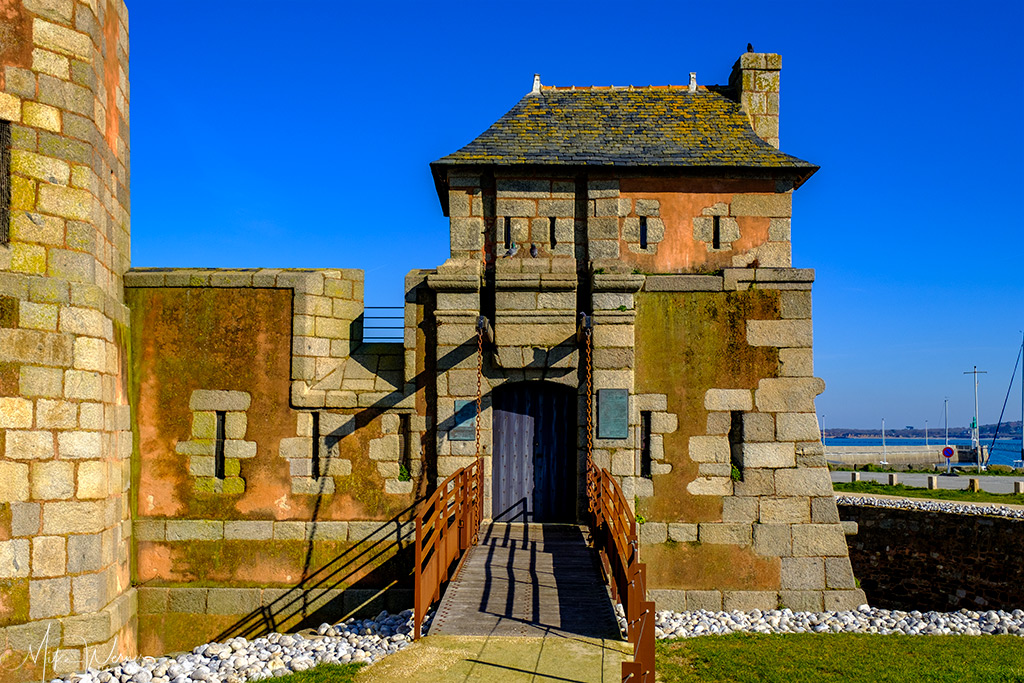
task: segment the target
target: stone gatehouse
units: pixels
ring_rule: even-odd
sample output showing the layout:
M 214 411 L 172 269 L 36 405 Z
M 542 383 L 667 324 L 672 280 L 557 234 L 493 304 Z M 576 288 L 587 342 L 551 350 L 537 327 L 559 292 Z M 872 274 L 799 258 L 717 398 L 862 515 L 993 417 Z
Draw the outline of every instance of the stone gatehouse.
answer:
M 430 165 L 442 210 L 450 219 L 451 259 L 406 276 L 402 342 L 369 339 L 361 270 L 130 269 L 127 9 L 121 0 L 51 2 L 8 0 L 0 4 L 0 378 L 0 646 L 7 664 L 46 643 L 62 653 L 47 668 L 73 670 L 117 654 L 160 654 L 216 638 L 292 628 L 363 610 L 410 605 L 410 522 L 417 501 L 448 475 L 481 454 L 486 468 L 486 512 L 495 520 L 575 523 L 581 512 L 586 454 L 617 476 L 642 520 L 642 551 L 653 596 L 664 609 L 849 608 L 864 600 L 855 584 L 819 438 L 813 401 L 825 385 L 812 374 L 811 271 L 791 267 L 791 196 L 818 168 L 778 150 L 779 55 L 747 52 L 736 62 L 729 84 L 615 88 L 534 86 L 511 110 L 467 146 Z M 0 667 L 4 681 L 36 677 L 42 662 Z

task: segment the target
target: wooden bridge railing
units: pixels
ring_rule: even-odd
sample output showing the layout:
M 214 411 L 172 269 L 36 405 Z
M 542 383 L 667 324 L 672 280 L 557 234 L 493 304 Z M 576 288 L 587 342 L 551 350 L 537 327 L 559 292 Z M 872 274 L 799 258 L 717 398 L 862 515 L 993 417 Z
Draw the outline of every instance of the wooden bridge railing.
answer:
M 460 560 L 464 551 L 477 542 L 483 511 L 483 460 L 479 459 L 449 476 L 419 508 L 415 518 L 414 640 L 420 638 L 423 620 L 429 606 L 440 599 L 440 586 L 449 579 L 454 565 Z
M 622 682 L 653 683 L 655 679 L 655 603 L 646 599 L 646 566 L 639 561 L 639 547 L 636 521 L 618 483 L 607 470 L 597 468 L 591 461 L 587 470 L 588 507 L 595 546 L 599 551 L 604 572 L 614 599 L 622 605 L 627 623 L 627 637 L 634 647 L 633 661 L 622 663 Z

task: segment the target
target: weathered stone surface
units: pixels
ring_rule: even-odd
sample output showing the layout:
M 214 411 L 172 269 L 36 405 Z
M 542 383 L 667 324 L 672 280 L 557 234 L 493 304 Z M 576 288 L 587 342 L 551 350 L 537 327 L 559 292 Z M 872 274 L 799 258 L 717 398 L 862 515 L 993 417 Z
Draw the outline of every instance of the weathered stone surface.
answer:
M 29 581 L 29 615 L 31 619 L 41 619 L 65 616 L 71 612 L 71 582 L 68 577 Z
M 669 523 L 667 531 L 669 540 L 675 542 L 696 542 L 698 537 L 698 525 L 694 523 Z
M 749 469 L 745 468 L 741 480 L 734 483 L 734 494 L 738 496 L 767 496 L 774 495 L 775 491 L 774 478 L 774 470 L 769 470 Z
M 758 521 L 759 515 L 759 499 L 756 497 L 738 497 L 734 496 L 723 499 L 723 505 L 722 520 L 725 522 L 753 522 Z
M 799 468 L 787 470 L 777 470 L 776 475 L 776 489 L 778 496 L 831 496 L 833 491 L 829 471 L 824 468 Z
M 211 614 L 239 615 L 251 612 L 260 607 L 260 590 L 255 588 L 211 588 L 208 593 L 207 600 L 207 612 Z
M 655 544 L 664 543 L 668 538 L 668 529 L 666 523 L 658 522 L 646 522 L 638 526 L 639 530 L 640 540 L 642 544 Z
M 830 557 L 824 559 L 824 563 L 826 586 L 831 589 L 852 589 L 856 587 L 855 577 L 854 576 L 850 559 L 847 557 Z
M 699 523 L 698 528 L 698 540 L 703 543 L 715 544 L 750 545 L 752 541 L 752 525 L 748 523 Z
M 75 483 L 74 463 L 54 460 L 42 462 L 33 462 L 31 468 L 32 497 L 37 500 L 51 500 L 70 499 L 74 493 Z
M 699 463 L 730 463 L 730 444 L 727 436 L 692 436 L 689 440 L 689 456 L 691 461 Z
M 30 544 L 28 539 L 14 539 L 0 542 L 0 579 L 23 578 L 29 576 L 30 568 Z
M 174 613 L 202 614 L 207 612 L 207 599 L 210 589 L 204 588 L 174 587 L 169 590 L 167 597 L 167 611 Z
M 748 412 L 743 414 L 743 440 L 751 442 L 767 442 L 775 440 L 775 419 L 772 414 L 764 413 Z
M 223 538 L 224 522 L 213 520 L 166 520 L 166 540 L 171 541 L 208 540 L 218 540 Z
M 705 408 L 710 411 L 749 411 L 753 409 L 753 403 L 751 399 L 751 391 L 743 389 L 709 389 L 705 395 Z
M 251 397 L 248 392 L 215 390 L 194 390 L 191 395 L 189 405 L 190 410 L 197 411 L 246 411 L 250 407 Z
M 778 413 L 776 417 L 778 440 L 783 441 L 805 441 L 816 440 L 820 438 L 820 433 L 816 413 Z
M 723 604 L 723 597 L 720 591 L 711 590 L 707 591 L 701 590 L 690 590 L 686 592 L 686 599 L 687 609 L 692 610 L 721 611 Z
M 782 377 L 760 379 L 755 395 L 758 410 L 765 412 L 788 412 L 811 413 L 815 411 L 814 398 L 824 391 L 825 386 L 824 381 L 819 378 L 813 377 L 801 378 Z
M 831 524 L 802 524 L 793 526 L 793 556 L 804 557 L 846 556 L 848 552 L 844 533 L 841 525 Z
M 804 611 L 819 612 L 823 610 L 823 592 L 820 590 L 780 590 L 779 595 L 779 600 L 783 607 L 788 608 L 794 611 Z
M 253 520 L 240 520 L 236 521 L 224 521 L 224 536 L 225 540 L 270 540 L 273 536 L 273 521 Z
M 8 502 L 17 501 L 25 501 L 29 499 L 30 490 L 29 477 L 29 464 L 21 463 L 0 461 L 0 501 Z
M 794 558 L 781 558 L 781 588 L 787 590 L 820 590 L 825 588 L 825 572 L 822 558 L 794 557 Z
M 54 452 L 53 433 L 44 431 L 24 431 L 10 429 L 6 433 L 5 456 L 10 459 L 24 460 L 53 458 Z
M 786 468 L 795 466 L 795 450 L 792 443 L 784 442 L 744 442 L 742 447 L 744 468 Z
M 813 341 L 813 328 L 810 320 L 747 320 L 747 343 L 752 346 L 763 346 L 783 348 L 804 347 L 811 348 Z
M 854 590 L 832 590 L 824 592 L 824 609 L 828 611 L 836 611 L 855 610 L 858 606 L 868 603 L 863 590 L 856 589 Z
M 696 495 L 728 496 L 732 494 L 732 480 L 728 477 L 712 477 L 702 476 L 687 484 L 687 490 L 690 494 Z
M 836 502 L 834 495 L 811 498 L 811 521 L 815 523 L 839 523 L 840 519 Z
M 765 524 L 782 523 L 805 523 L 810 521 L 810 510 L 808 498 L 765 498 L 760 499 L 760 521 Z
M 776 609 L 778 605 L 778 593 L 774 591 L 724 591 L 723 596 L 723 610 L 728 611 L 734 610 L 744 612 L 748 612 L 756 609 L 764 611 Z
M 763 556 L 780 557 L 787 557 L 792 555 L 792 543 L 791 526 L 787 524 L 762 524 L 753 524 L 752 530 L 753 534 L 753 548 L 756 553 Z

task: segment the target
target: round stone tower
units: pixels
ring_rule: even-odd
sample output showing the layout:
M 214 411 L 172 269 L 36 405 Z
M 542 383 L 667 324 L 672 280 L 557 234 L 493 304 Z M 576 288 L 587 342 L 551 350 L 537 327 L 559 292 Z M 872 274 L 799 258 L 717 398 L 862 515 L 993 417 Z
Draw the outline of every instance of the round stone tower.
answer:
M 131 530 L 129 492 L 132 439 L 128 389 L 128 314 L 121 281 L 130 259 L 128 16 L 124 0 L 0 0 L 0 385 L 0 653 L 0 681 L 45 680 L 53 674 L 96 665 L 135 651 L 136 598 L 129 579 Z

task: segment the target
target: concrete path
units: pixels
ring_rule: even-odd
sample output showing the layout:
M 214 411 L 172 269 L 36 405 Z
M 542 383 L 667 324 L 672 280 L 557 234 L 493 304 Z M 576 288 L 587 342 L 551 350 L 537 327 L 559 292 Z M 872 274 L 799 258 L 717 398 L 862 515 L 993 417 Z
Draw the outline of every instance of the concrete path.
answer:
M 941 476 L 937 471 L 936 475 L 938 480 L 938 487 L 944 489 L 966 489 L 970 478 L 977 478 L 983 490 L 992 493 L 1013 493 L 1013 481 L 1023 481 L 1023 477 L 1007 476 L 988 476 L 962 472 L 957 477 Z M 923 488 L 927 487 L 927 477 L 931 475 L 912 473 L 896 473 L 898 477 L 898 483 L 910 486 Z M 858 473 L 862 481 L 876 481 L 882 483 L 887 483 L 889 473 L 863 472 Z M 851 471 L 832 471 L 831 476 L 833 482 L 850 482 Z
M 463 682 L 525 683 L 535 681 L 549 681 L 581 683 L 618 683 L 621 679 L 621 663 L 631 656 L 631 646 L 626 642 L 573 636 L 523 637 L 484 637 L 431 635 L 365 669 L 357 676 L 357 680 L 375 683 L 440 683 Z
M 469 550 L 459 573 L 447 588 L 430 628 L 431 635 L 518 636 L 540 637 L 553 634 L 603 639 L 618 639 L 619 632 L 608 590 L 601 578 L 596 552 L 588 547 L 581 527 L 569 524 L 496 523 L 482 528 L 479 544 Z

